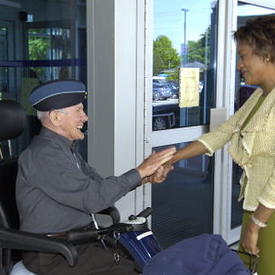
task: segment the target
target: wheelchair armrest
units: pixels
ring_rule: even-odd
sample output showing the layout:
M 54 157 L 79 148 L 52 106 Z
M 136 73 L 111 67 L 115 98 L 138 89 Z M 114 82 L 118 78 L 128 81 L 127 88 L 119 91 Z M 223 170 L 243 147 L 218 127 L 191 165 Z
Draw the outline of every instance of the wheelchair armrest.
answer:
M 70 242 L 74 244 L 80 244 L 92 242 L 100 239 L 106 235 L 116 232 L 117 233 L 122 233 L 129 232 L 133 231 L 133 226 L 128 224 L 118 223 L 109 227 L 97 229 L 82 229 L 84 230 L 78 229 L 69 231 L 66 235 L 66 239 Z
M 69 242 L 61 239 L 51 238 L 39 234 L 27 232 L 11 229 L 4 228 L 0 228 L 0 245 L 2 248 L 6 248 L 20 250 L 33 251 L 48 252 L 59 253 L 65 257 L 68 262 L 70 266 L 74 266 L 77 262 L 78 254 L 76 248 Z
M 118 209 L 114 206 L 110 207 L 109 207 L 95 214 L 98 214 L 107 215 L 111 216 L 112 219 L 114 224 L 119 223 L 120 219 L 120 215 Z

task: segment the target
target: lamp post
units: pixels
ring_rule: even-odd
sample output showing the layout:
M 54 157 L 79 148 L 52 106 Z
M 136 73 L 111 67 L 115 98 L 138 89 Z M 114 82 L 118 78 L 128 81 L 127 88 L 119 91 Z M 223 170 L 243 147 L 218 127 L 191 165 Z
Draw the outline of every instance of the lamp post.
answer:
M 183 8 L 180 10 L 184 12 L 184 39 L 182 53 L 182 62 L 181 67 L 185 67 L 187 63 L 187 54 L 188 48 L 187 50 L 186 32 L 186 15 L 189 10 L 190 9 Z M 184 107 L 182 108 L 180 108 L 180 125 L 183 126 L 188 126 L 188 108 Z M 182 92 L 181 89 L 183 88 L 180 88 L 180 93 Z M 181 72 L 180 74 L 180 79 L 181 77 Z M 179 81 L 182 82 L 182 80 Z
M 187 62 L 187 46 L 186 41 L 187 43 L 186 38 L 186 14 L 189 10 L 190 9 L 183 8 L 180 10 L 184 12 L 184 41 L 183 45 L 184 49 L 183 60 L 183 64 L 184 66 Z

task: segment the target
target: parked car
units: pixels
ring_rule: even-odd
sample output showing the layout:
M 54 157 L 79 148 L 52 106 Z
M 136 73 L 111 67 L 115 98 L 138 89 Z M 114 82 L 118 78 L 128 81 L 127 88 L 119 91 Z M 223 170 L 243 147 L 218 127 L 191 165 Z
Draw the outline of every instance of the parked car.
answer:
M 160 100 L 165 100 L 172 97 L 172 93 L 171 89 L 167 84 L 166 82 L 159 82 L 153 81 L 153 101 Z
M 158 88 L 153 87 L 153 101 L 157 101 L 161 99 L 161 97 L 160 92 Z
M 173 103 L 163 104 L 160 105 L 156 103 L 154 104 L 153 105 L 153 116 L 152 127 L 153 131 L 163 130 L 172 128 L 176 127 L 177 124 L 178 126 L 178 121 L 180 109 L 178 105 L 178 104 Z
M 166 86 L 167 85 L 170 87 L 172 95 L 171 97 L 176 99 L 179 98 L 179 83 L 175 81 L 167 81 L 166 84 L 167 82 Z

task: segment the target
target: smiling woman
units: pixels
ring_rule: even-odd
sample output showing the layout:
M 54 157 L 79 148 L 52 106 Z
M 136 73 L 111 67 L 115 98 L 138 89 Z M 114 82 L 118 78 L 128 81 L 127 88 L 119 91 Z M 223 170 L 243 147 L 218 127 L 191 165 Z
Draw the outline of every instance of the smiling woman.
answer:
M 203 154 L 212 155 L 226 144 L 230 142 L 228 150 L 234 162 L 244 170 L 240 181 L 241 189 L 238 200 L 242 200 L 243 213 L 243 219 L 240 249 L 248 253 L 260 256 L 257 269 L 260 275 L 275 274 L 275 264 L 273 260 L 275 249 L 275 175 L 274 171 L 275 159 L 275 133 L 274 129 L 275 107 L 275 60 L 274 56 L 275 48 L 275 15 L 272 15 L 249 20 L 235 32 L 234 37 L 237 43 L 240 56 L 238 65 L 247 83 L 259 86 L 240 109 L 232 116 L 218 127 L 203 135 L 190 144 L 178 150 L 169 162 L 171 164 Z M 265 50 L 259 48 L 264 46 Z
M 274 196 L 273 171 L 273 165 L 269 168 L 269 164 L 262 164 L 264 169 L 261 173 L 261 179 L 256 181 L 257 176 L 256 172 L 258 167 L 256 164 L 257 159 L 261 159 L 262 151 L 266 150 L 271 154 L 274 150 L 274 139 L 272 127 L 273 122 L 268 126 L 269 117 L 273 120 L 274 107 L 275 67 L 274 43 L 275 27 L 275 15 L 268 15 L 249 20 L 242 26 L 238 30 L 234 36 L 237 43 L 239 58 L 237 66 L 240 71 L 246 83 L 253 87 L 261 87 L 251 97 L 251 99 L 260 89 L 262 93 L 258 97 L 253 108 L 251 107 L 250 113 L 244 121 L 242 129 L 246 130 L 242 138 L 246 144 L 251 132 L 257 127 L 263 128 L 265 133 L 263 137 L 255 137 L 253 144 L 257 145 L 257 152 L 250 150 L 251 155 L 256 153 L 258 157 L 248 165 L 251 167 L 247 169 L 247 164 L 242 165 L 245 171 L 241 181 L 245 201 L 243 206 L 244 210 L 242 231 L 241 238 L 241 249 L 254 254 L 259 254 L 260 258 L 257 269 L 258 274 L 275 274 L 275 266 L 272 260 L 274 252 L 275 239 L 273 238 L 275 230 L 274 206 L 275 206 Z M 251 203 L 253 196 L 257 203 L 252 207 Z M 267 162 L 266 158 L 262 157 L 262 162 Z M 269 175 L 269 179 L 265 179 L 264 175 Z M 264 229 L 268 220 L 268 228 Z M 274 157 L 268 160 L 274 162 Z M 253 166 L 253 172 L 249 171 Z M 260 118 L 259 122 L 256 118 Z M 248 149 L 252 145 L 248 145 Z M 248 260 L 244 258 L 244 261 Z
M 237 41 L 237 45 L 239 57 L 238 64 L 237 66 L 245 80 L 246 84 L 251 85 L 262 86 L 265 96 L 273 89 L 274 85 L 273 77 L 272 76 L 274 68 L 273 63 L 275 60 L 275 56 L 273 46 L 275 42 L 273 35 L 273 26 L 267 25 L 265 24 L 270 21 L 268 21 L 268 16 L 267 19 L 263 18 L 256 23 L 260 24 L 257 29 L 255 26 L 255 30 L 250 30 L 250 34 L 246 34 L 247 29 L 240 29 L 240 31 L 235 34 L 235 38 Z M 253 26 L 251 22 L 251 29 Z M 263 74 L 262 72 L 266 72 Z
M 262 70 L 266 68 L 266 63 L 270 61 L 269 58 L 259 55 L 259 52 L 257 52 L 257 49 L 253 49 L 253 46 L 247 42 L 242 41 L 238 43 L 238 53 L 239 55 L 238 68 L 240 71 L 247 85 L 254 85 L 259 86 L 264 85 L 263 80 L 264 75 L 261 74 Z M 270 87 L 263 90 L 271 90 L 269 89 L 274 87 Z

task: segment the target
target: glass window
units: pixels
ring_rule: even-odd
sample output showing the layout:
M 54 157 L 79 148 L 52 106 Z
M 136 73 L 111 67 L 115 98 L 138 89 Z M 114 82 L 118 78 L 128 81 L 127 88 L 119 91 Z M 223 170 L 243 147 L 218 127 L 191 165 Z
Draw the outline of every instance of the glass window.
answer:
M 39 60 L 41 65 L 45 64 L 51 66 L 43 67 L 32 67 L 31 69 L 41 81 L 45 81 L 55 79 L 64 79 L 73 78 L 72 73 L 74 68 L 67 65 L 67 61 L 72 59 L 72 31 L 70 28 L 55 27 L 51 28 L 28 28 L 27 31 L 28 48 L 27 55 L 28 53 L 27 59 L 30 60 L 35 61 Z M 63 60 L 60 62 L 49 62 L 53 60 Z M 39 65 L 37 61 L 34 65 Z
M 215 89 L 214 84 L 215 45 L 216 5 L 216 1 L 209 0 L 203 1 L 194 1 L 190 0 L 182 1 L 174 0 L 170 1 L 160 0 L 154 0 L 154 30 L 153 53 L 153 88 L 152 92 L 153 108 L 152 128 L 154 131 L 175 128 L 191 126 L 204 125 L 209 123 L 209 109 L 214 107 L 214 93 Z
M 14 151 L 18 154 L 28 145 L 33 135 L 37 134 L 40 128 L 40 123 L 37 119 L 35 110 L 30 105 L 28 99 L 31 90 L 36 86 L 47 81 L 61 79 L 74 79 L 83 81 L 86 85 L 86 1 L 70 0 L 43 1 L 23 0 L 20 3 L 22 11 L 18 13 L 18 9 L 12 7 L 0 6 L 2 14 L 5 14 L 5 22 L 0 16 L 0 44 L 1 48 L 0 59 L 0 94 L 1 98 L 5 98 L 14 99 L 21 103 L 27 113 L 28 122 L 28 126 L 21 138 L 14 146 Z M 85 159 L 87 156 L 87 141 L 84 140 L 79 148 Z
M 0 60 L 7 60 L 8 58 L 8 47 L 7 43 L 8 39 L 8 29 L 2 25 L 2 28 L 0 25 L 0 49 L 1 47 L 0 56 Z M 7 88 L 8 82 L 8 72 L 7 67 L 3 67 L 0 67 L 0 99 L 2 99 L 4 93 L 7 91 L 8 87 Z

